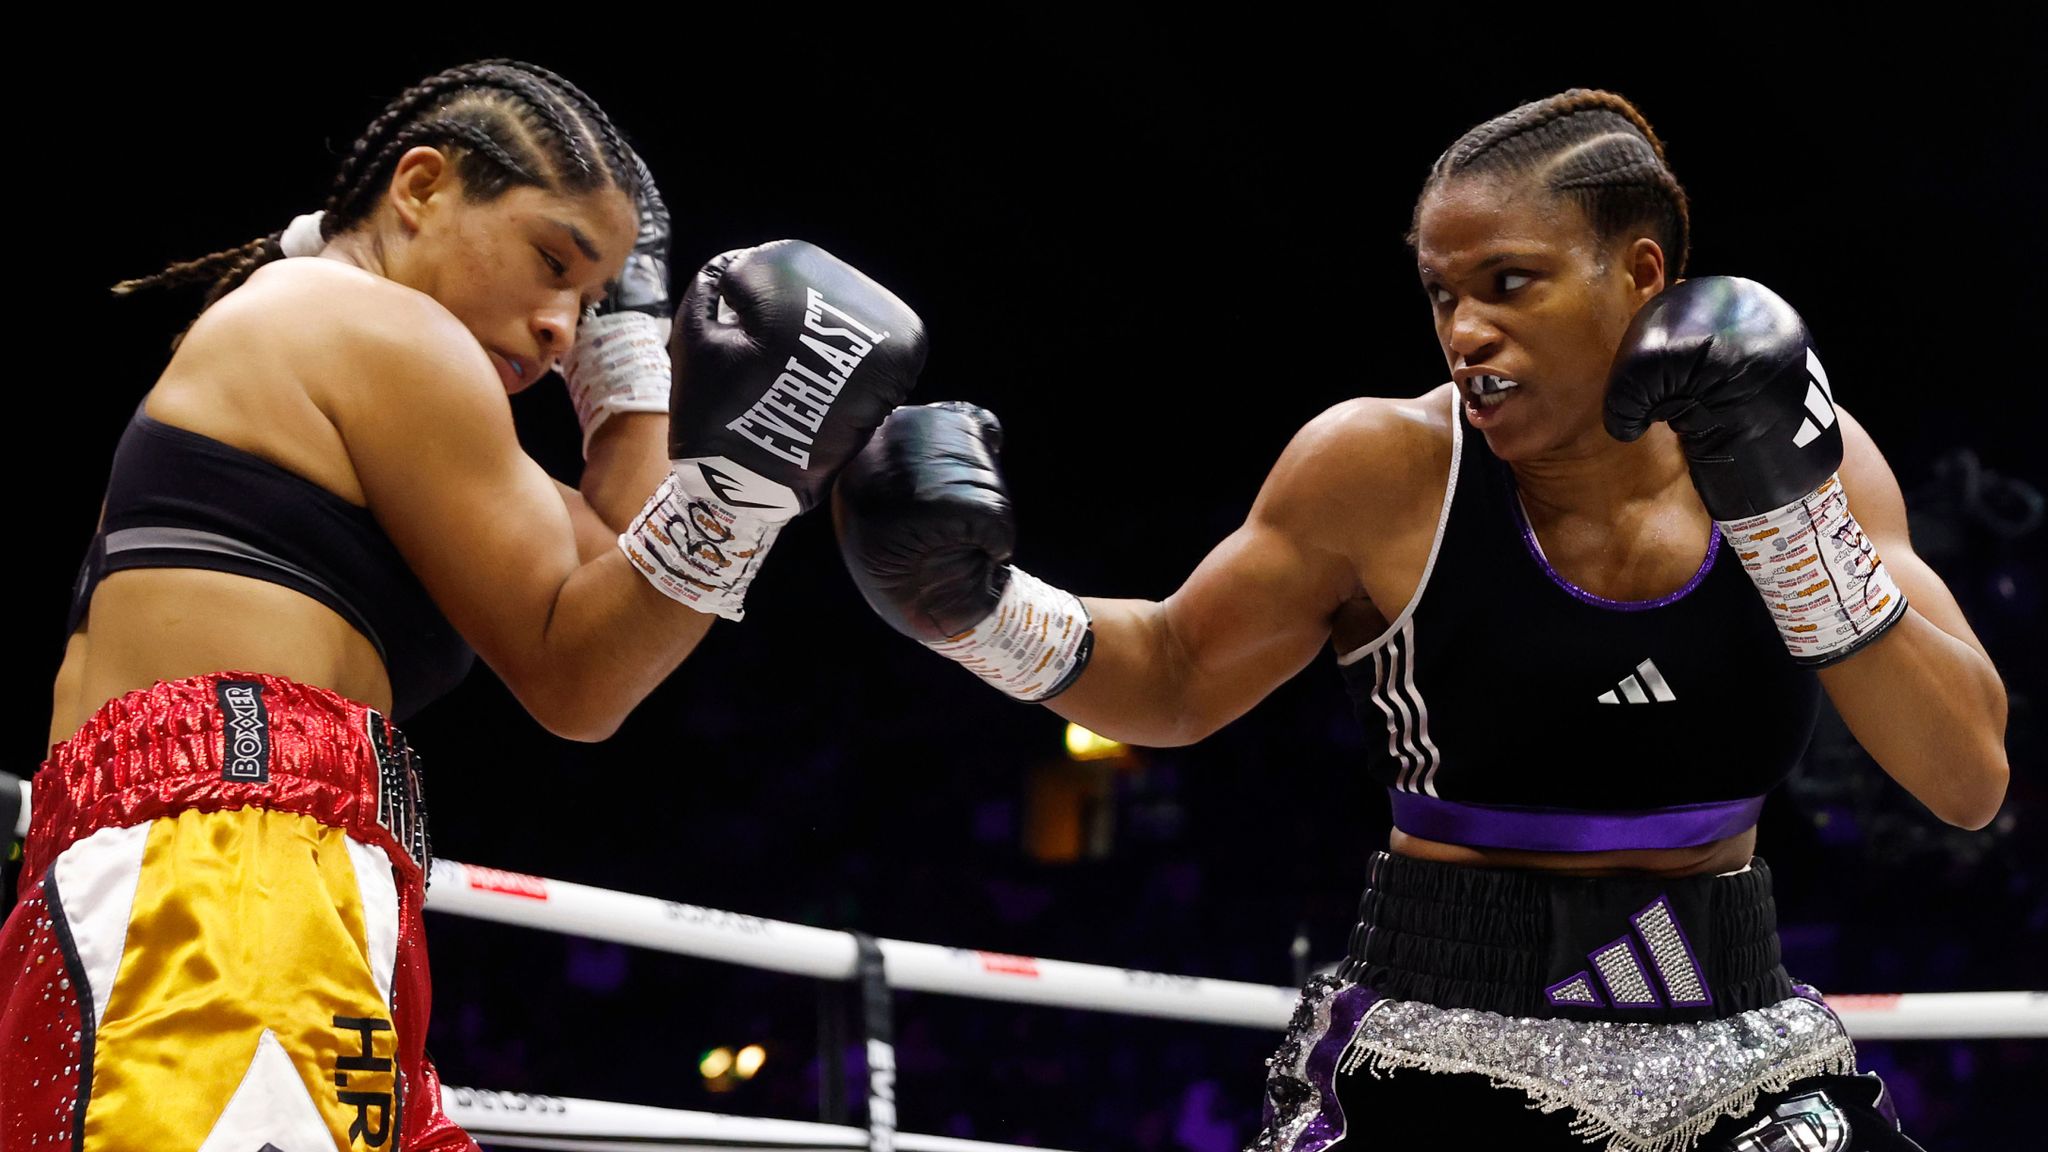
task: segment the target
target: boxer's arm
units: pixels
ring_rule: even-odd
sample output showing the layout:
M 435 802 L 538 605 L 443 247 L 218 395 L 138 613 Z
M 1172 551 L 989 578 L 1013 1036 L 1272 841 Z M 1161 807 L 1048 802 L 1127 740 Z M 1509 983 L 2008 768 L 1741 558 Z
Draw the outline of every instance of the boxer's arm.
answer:
M 585 467 L 577 485 L 584 502 L 608 529 L 607 547 L 634 521 L 651 492 L 668 476 L 668 409 L 673 375 L 667 345 L 674 308 L 669 293 L 670 216 L 651 171 L 639 155 L 628 151 L 639 178 L 639 225 L 634 246 L 619 277 L 608 284 L 604 298 L 578 326 L 576 340 L 560 366 L 567 391 L 584 434 Z M 579 530 L 579 547 L 587 534 Z
M 1941 578 L 1911 549 L 1905 505 L 1895 476 L 1865 429 L 1838 406 L 1844 437 L 1844 458 L 1840 474 L 1852 511 L 1911 607 L 1897 625 L 1861 651 L 1819 673 L 1823 685 L 1853 734 L 1883 769 L 1944 821 L 1966 828 L 1980 828 L 1992 821 L 2004 797 L 2009 773 L 2004 741 L 2007 712 L 2006 693 L 1996 670 Z
M 353 337 L 354 385 L 334 398 L 331 413 L 378 521 L 457 629 L 544 727 L 571 739 L 601 739 L 695 647 L 713 618 L 672 601 L 649 585 L 614 546 L 586 562 L 579 555 L 576 523 L 555 483 L 520 449 L 502 386 L 475 338 L 444 310 L 424 299 L 406 304 L 414 313 L 390 317 Z
M 666 413 L 623 412 L 612 416 L 596 429 L 589 441 L 585 466 L 576 489 L 584 506 L 602 523 L 605 547 L 616 548 L 616 539 L 640 512 L 648 496 L 667 476 L 670 464 L 667 452 L 668 418 Z M 579 529 L 579 548 L 585 534 Z
M 587 562 L 597 557 L 605 550 L 616 548 L 616 539 L 619 529 L 610 526 L 591 506 L 582 492 L 557 480 L 555 486 L 570 517 L 579 562 Z
M 1047 702 L 1053 711 L 1113 739 L 1148 746 L 1173 746 L 1196 742 L 1237 718 L 1308 664 L 1330 639 L 1332 616 L 1360 588 L 1350 540 L 1378 540 L 1403 505 L 1441 501 L 1441 477 L 1433 500 L 1423 492 L 1412 449 L 1418 425 L 1387 400 L 1357 400 L 1332 408 L 1298 432 L 1270 473 L 1245 523 L 1207 556 L 1181 588 L 1162 602 L 1086 599 L 1095 632 L 1095 650 L 1087 667 L 1068 690 Z

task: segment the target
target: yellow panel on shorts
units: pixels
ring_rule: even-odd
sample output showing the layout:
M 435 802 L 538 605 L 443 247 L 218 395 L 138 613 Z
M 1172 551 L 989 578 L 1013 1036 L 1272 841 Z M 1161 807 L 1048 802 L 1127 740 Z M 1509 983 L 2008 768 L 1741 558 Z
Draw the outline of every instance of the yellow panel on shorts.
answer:
M 255 809 L 208 813 L 190 811 L 155 821 L 149 833 L 120 968 L 96 1036 L 85 1130 L 87 1149 L 193 1149 L 204 1141 L 248 1072 L 263 1030 L 274 1031 L 340 1148 L 396 1148 L 390 1107 L 397 1037 L 368 963 L 363 908 L 344 833 L 310 817 Z

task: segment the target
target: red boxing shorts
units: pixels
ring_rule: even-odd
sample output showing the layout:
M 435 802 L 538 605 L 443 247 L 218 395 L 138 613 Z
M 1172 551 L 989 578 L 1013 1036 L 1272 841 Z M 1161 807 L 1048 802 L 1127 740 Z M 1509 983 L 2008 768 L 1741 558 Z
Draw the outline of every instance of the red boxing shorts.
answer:
M 28 1152 L 148 1149 L 254 1152 L 259 1149 L 475 1150 L 476 1144 L 443 1114 L 438 1079 L 423 1054 L 430 995 L 421 918 L 428 849 L 413 757 L 402 736 L 375 711 L 329 692 L 276 677 L 225 673 L 166 683 L 112 700 L 50 755 L 37 778 L 19 902 L 0 934 L 0 1147 Z

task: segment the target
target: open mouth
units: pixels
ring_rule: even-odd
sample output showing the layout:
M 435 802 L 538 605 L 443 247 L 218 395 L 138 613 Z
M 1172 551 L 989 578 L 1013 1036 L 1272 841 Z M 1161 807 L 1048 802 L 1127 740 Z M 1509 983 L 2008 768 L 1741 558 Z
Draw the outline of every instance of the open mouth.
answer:
M 1489 410 L 1505 403 L 1509 396 L 1520 385 L 1515 381 L 1494 375 L 1478 375 L 1466 379 L 1462 385 L 1468 405 L 1482 411 Z

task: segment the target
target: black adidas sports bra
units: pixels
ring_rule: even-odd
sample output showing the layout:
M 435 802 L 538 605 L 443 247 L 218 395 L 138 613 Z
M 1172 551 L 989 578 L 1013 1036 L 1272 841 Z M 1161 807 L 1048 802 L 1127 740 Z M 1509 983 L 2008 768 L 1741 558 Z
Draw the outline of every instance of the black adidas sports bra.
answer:
M 115 451 L 101 528 L 93 540 L 74 587 L 67 634 L 84 626 L 96 585 L 111 572 L 145 568 L 190 568 L 225 572 L 290 587 L 333 610 L 370 641 L 385 664 L 393 690 L 393 719 L 401 722 L 460 682 L 474 663 L 474 653 L 440 611 L 369 511 L 275 464 L 211 438 L 152 419 L 138 406 Z
M 1609 601 L 1571 585 L 1550 566 L 1523 514 L 1511 471 L 1464 422 L 1461 399 L 1453 393 L 1453 461 L 1448 492 L 1427 566 L 1413 598 L 1378 638 L 1339 659 L 1347 690 L 1369 731 L 1367 768 L 1390 792 L 1395 826 L 1413 835 L 1454 844 L 1561 852 L 1699 846 L 1754 825 L 1765 794 L 1791 772 L 1807 747 L 1819 709 L 1819 680 L 1792 662 L 1754 588 L 1716 529 L 1700 569 L 1682 588 L 1652 601 Z

